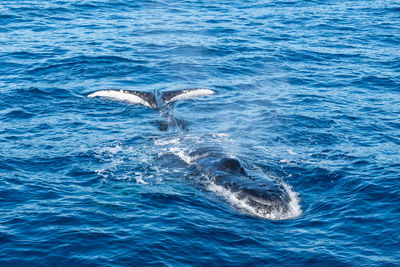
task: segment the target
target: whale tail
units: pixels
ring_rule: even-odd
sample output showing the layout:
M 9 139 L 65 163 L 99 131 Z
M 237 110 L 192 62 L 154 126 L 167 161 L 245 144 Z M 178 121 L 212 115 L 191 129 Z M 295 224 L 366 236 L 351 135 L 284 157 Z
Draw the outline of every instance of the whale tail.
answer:
M 160 109 L 166 104 L 180 100 L 192 99 L 197 97 L 206 96 L 214 94 L 214 91 L 209 89 L 199 88 L 188 88 L 190 89 L 176 90 L 163 92 L 159 92 L 156 90 L 153 92 L 131 91 L 129 90 L 119 90 L 113 89 L 97 91 L 92 93 L 87 96 L 90 97 L 105 97 L 109 98 L 123 101 L 127 101 L 134 104 L 141 104 L 151 108 L 155 108 Z

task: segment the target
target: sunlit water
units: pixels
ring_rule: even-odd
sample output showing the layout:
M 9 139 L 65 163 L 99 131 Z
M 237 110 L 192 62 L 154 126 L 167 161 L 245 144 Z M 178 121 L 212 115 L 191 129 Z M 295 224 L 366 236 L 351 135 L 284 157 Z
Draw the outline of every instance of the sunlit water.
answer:
M 400 265 L 400 196 L 399 183 L 400 161 L 400 8 L 399 1 L 176 1 L 2 1 L 0 8 L 0 265 L 178 265 L 245 265 Z M 190 151 L 209 147 L 239 160 L 248 171 L 262 174 L 283 184 L 291 198 L 290 212 L 285 214 L 258 214 L 228 191 L 205 183 L 192 171 Z M 158 130 L 159 111 L 108 99 L 86 98 L 93 91 L 112 88 L 147 91 L 180 89 L 189 87 L 209 88 L 217 92 L 213 96 L 178 102 L 173 109 L 175 116 L 186 122 L 186 131 L 177 128 L 164 132 Z

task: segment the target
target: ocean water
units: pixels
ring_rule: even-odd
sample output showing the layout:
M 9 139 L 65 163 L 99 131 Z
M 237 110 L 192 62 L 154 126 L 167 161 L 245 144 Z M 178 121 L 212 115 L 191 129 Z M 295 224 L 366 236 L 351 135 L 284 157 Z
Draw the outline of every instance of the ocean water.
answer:
M 161 1 L 109 1 L 105 0 L 39 1 L 20 1 L 0 2 L 0 265 L 20 266 L 151 265 L 222 265 L 396 266 L 400 264 L 400 2 L 355 0 L 327 1 Z M 265 175 L 283 185 L 290 194 L 290 213 L 259 215 L 229 192 L 203 182 L 192 170 L 190 153 L 203 148 L 211 148 L 239 160 L 248 171 Z M 185 122 L 186 130 L 174 128 L 164 132 L 158 129 L 159 111 L 121 101 L 87 97 L 91 92 L 110 88 L 142 91 L 183 89 L 190 87 L 210 88 L 216 92 L 213 96 L 176 102 L 173 113 Z

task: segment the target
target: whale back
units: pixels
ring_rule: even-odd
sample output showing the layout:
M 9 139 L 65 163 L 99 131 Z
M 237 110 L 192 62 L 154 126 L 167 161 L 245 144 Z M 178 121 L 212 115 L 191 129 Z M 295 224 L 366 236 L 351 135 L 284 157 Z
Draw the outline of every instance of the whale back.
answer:
M 218 169 L 227 171 L 235 173 L 239 173 L 243 175 L 246 175 L 244 168 L 243 168 L 238 160 L 233 158 L 221 158 L 216 164 Z

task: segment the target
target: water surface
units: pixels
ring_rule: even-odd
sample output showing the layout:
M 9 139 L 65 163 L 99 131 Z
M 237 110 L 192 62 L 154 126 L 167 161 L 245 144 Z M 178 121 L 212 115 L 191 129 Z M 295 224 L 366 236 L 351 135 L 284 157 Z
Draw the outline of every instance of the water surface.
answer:
M 0 5 L 0 237 L 0 265 L 178 265 L 251 265 L 400 265 L 400 193 L 399 189 L 400 113 L 400 4 L 396 1 L 133 1 L 85 1 L 3 1 Z M 261 218 L 239 207 L 226 195 L 199 183 L 184 160 L 190 150 L 210 146 L 240 160 L 246 169 L 262 173 L 287 185 L 296 199 L 296 213 L 290 219 L 276 220 Z M 216 95 L 194 101 L 181 101 L 173 108 L 176 116 L 187 121 L 187 131 L 175 130 L 160 132 L 157 126 L 158 111 L 117 101 L 86 98 L 88 94 L 97 90 L 115 88 L 127 90 L 180 89 L 189 87 L 203 87 L 213 89 Z

